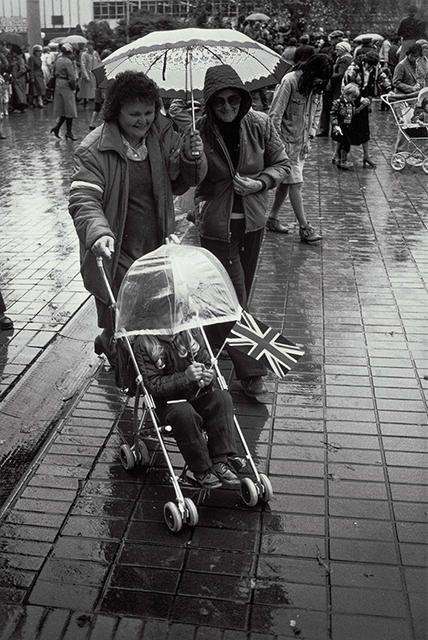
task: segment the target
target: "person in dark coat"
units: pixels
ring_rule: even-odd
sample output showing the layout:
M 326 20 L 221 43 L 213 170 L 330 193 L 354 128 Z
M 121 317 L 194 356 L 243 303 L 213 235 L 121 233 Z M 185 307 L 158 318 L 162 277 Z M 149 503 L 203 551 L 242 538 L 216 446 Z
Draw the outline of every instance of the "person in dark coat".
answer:
M 252 97 L 233 68 L 228 65 L 218 65 L 207 69 L 204 85 L 204 114 L 197 123 L 204 145 L 208 163 L 207 175 L 196 189 L 196 201 L 200 205 L 195 222 L 199 233 L 201 246 L 212 252 L 225 267 L 235 288 L 239 302 L 245 309 L 250 295 L 263 235 L 268 199 L 268 190 L 278 185 L 289 170 L 289 163 L 283 144 L 268 114 L 251 109 Z M 260 363 L 235 349 L 229 350 L 238 380 L 247 396 L 256 396 L 266 391 L 261 377 L 266 374 L 266 369 Z M 219 348 L 231 327 L 222 326 L 216 330 L 215 343 Z
M 201 487 L 209 489 L 227 485 L 238 485 L 240 480 L 232 468 L 245 463 L 237 456 L 234 433 L 233 402 L 228 391 L 213 388 L 214 373 L 211 366 L 210 357 L 199 331 L 195 329 L 170 336 L 137 336 L 133 346 L 134 354 L 146 388 L 153 398 L 161 422 L 171 426 L 179 449 L 195 480 Z M 203 436 L 202 429 L 206 432 L 207 439 Z M 182 401 L 168 404 L 168 401 Z
M 197 132 L 189 132 L 181 138 L 174 130 L 171 121 L 160 114 L 161 101 L 157 85 L 143 73 L 128 71 L 118 75 L 109 88 L 104 107 L 104 123 L 88 134 L 76 150 L 69 200 L 69 208 L 80 242 L 81 272 L 86 289 L 95 296 L 99 326 L 103 331 L 95 340 L 94 346 L 96 353 L 106 355 L 113 367 L 116 359 L 113 337 L 113 324 L 108 292 L 96 262 L 98 257 L 103 258 L 106 273 L 116 297 L 126 271 L 136 259 L 162 245 L 175 228 L 173 194 L 181 194 L 204 178 L 206 171 L 206 161 L 201 138 Z
M 33 105 L 43 109 L 44 105 L 43 99 L 46 94 L 46 88 L 42 66 L 42 49 L 41 45 L 34 45 L 32 49 L 32 54 L 28 61 L 30 81 L 30 95 L 33 101 Z
M 351 63 L 345 72 L 342 81 L 342 86 L 352 83 L 356 83 L 360 90 L 360 97 L 355 101 L 356 112 L 348 129 L 349 140 L 351 145 L 361 145 L 363 150 L 363 167 L 375 168 L 376 165 L 369 156 L 368 146 L 370 138 L 369 111 L 370 103 L 365 101 L 364 108 L 360 109 L 362 98 L 371 98 L 379 96 L 382 93 L 387 93 L 391 88 L 391 82 L 387 74 L 382 69 L 379 60 L 379 55 L 374 51 L 368 53 Z
M 60 138 L 59 132 L 65 121 L 66 125 L 66 139 L 76 141 L 72 129 L 73 119 L 77 117 L 77 111 L 75 94 L 76 88 L 76 72 L 73 60 L 73 49 L 70 43 L 65 43 L 61 45 L 61 55 L 56 59 L 54 68 L 55 80 L 55 85 L 53 105 L 54 116 L 58 118 L 57 124 L 49 131 L 59 138 Z
M 400 24 L 397 31 L 398 36 L 402 38 L 399 54 L 399 61 L 403 60 L 405 57 L 409 47 L 417 41 L 415 40 L 426 38 L 426 23 L 418 17 L 418 9 L 416 5 L 410 5 L 407 12 L 407 16 L 401 20 Z

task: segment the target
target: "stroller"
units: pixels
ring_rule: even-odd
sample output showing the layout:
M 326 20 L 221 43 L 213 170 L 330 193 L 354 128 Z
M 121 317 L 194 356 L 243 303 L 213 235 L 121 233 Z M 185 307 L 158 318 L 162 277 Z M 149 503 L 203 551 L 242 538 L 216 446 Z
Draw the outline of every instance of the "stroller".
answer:
M 168 243 L 135 261 L 128 271 L 121 285 L 116 302 L 104 268 L 102 258 L 97 259 L 115 314 L 115 338 L 118 349 L 126 353 L 131 371 L 130 378 L 134 383 L 135 391 L 133 414 L 133 443 L 124 442 L 120 448 L 120 459 L 124 469 L 130 471 L 139 466 L 149 466 L 152 457 L 146 442 L 157 442 L 164 457 L 172 486 L 175 493 L 175 499 L 165 503 L 163 513 L 167 527 L 175 533 L 180 531 L 184 523 L 194 527 L 198 522 L 197 507 L 191 498 L 183 495 L 184 484 L 192 485 L 185 466 L 180 476 L 175 473 L 167 447 L 172 436 L 172 426 L 160 424 L 153 398 L 146 388 L 133 351 L 132 342 L 136 335 L 170 335 L 195 328 L 200 331 L 216 375 L 217 384 L 221 390 L 228 390 L 227 384 L 218 367 L 218 363 L 204 330 L 203 326 L 239 320 L 242 312 L 232 284 L 224 268 L 214 255 L 202 248 Z M 273 497 L 273 491 L 269 478 L 257 469 L 235 414 L 234 424 L 245 454 L 244 470 L 251 469 L 251 476 L 240 477 L 240 488 L 242 499 L 247 506 L 252 507 L 259 502 L 267 502 Z M 165 313 L 166 306 L 168 310 L 167 319 Z M 202 494 L 207 489 L 199 489 Z
M 406 96 L 399 94 L 387 94 L 381 96 L 382 101 L 390 107 L 397 125 L 398 131 L 393 153 L 390 162 L 391 167 L 396 171 L 400 171 L 404 169 L 406 165 L 421 167 L 425 173 L 428 173 L 428 125 L 414 119 L 415 108 L 418 104 L 418 94 L 413 93 Z

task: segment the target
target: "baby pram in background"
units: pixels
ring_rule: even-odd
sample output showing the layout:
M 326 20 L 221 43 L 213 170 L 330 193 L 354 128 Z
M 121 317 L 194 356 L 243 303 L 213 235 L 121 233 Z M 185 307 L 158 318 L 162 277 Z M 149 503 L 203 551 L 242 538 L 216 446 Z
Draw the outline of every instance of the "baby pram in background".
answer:
M 158 442 L 166 463 L 170 480 L 175 492 L 175 501 L 168 501 L 164 506 L 164 519 L 169 529 L 174 532 L 180 531 L 184 522 L 194 527 L 198 521 L 198 511 L 192 499 L 183 495 L 183 481 L 186 477 L 186 467 L 179 478 L 175 473 L 167 447 L 172 431 L 171 426 L 160 424 L 153 398 L 147 391 L 132 348 L 133 337 L 140 335 L 170 335 L 195 328 L 200 330 L 216 374 L 217 383 L 222 390 L 227 390 L 227 384 L 219 369 L 217 359 L 213 352 L 203 327 L 218 323 L 239 321 L 242 312 L 232 284 L 224 268 L 214 255 L 203 248 L 169 243 L 135 261 L 128 271 L 121 285 L 116 302 L 103 266 L 102 259 L 98 260 L 115 314 L 115 338 L 119 348 L 124 347 L 128 354 L 136 385 L 133 416 L 133 442 L 121 444 L 120 456 L 123 467 L 127 470 L 149 465 L 151 456 L 145 440 L 154 438 Z M 255 506 L 259 501 L 268 502 L 273 494 L 271 483 L 266 475 L 258 471 L 235 414 L 234 424 L 245 455 L 245 472 L 249 471 L 252 477 L 246 476 L 240 478 L 241 497 L 247 506 Z
M 390 160 L 390 164 L 393 169 L 397 171 L 403 170 L 406 165 L 421 167 L 428 174 L 428 127 L 422 123 L 413 121 L 414 117 L 415 108 L 418 102 L 418 94 L 414 93 L 406 96 L 402 94 L 385 94 L 380 97 L 390 108 L 393 114 L 398 130 L 397 136 L 392 156 Z

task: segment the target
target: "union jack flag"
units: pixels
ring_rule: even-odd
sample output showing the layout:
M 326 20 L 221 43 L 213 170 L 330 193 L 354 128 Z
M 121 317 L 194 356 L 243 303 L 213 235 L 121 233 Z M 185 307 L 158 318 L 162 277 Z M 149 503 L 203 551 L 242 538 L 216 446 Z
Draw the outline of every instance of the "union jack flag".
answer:
M 226 344 L 231 347 L 234 347 L 255 359 L 263 363 L 275 373 L 281 379 L 304 354 L 304 350 L 299 346 L 286 339 L 284 336 L 277 331 L 265 325 L 245 311 L 243 311 L 240 321 L 236 322 L 226 339 Z

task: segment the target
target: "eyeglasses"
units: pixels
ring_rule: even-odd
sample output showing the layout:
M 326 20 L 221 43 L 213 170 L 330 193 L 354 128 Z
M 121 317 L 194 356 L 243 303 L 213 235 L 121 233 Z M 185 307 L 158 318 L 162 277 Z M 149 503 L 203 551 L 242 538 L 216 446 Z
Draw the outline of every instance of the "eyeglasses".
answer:
M 241 101 L 241 96 L 237 94 L 225 98 L 218 96 L 213 98 L 212 103 L 213 108 L 219 108 L 228 105 L 232 107 L 235 107 L 239 105 Z

